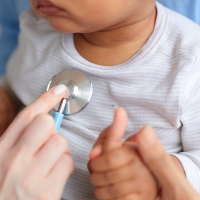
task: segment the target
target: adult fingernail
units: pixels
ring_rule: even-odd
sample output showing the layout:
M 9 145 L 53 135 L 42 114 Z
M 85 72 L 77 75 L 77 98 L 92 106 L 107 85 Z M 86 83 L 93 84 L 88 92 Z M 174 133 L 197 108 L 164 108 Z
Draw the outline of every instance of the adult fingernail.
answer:
M 52 94 L 56 96 L 60 96 L 62 94 L 66 91 L 66 86 L 62 84 L 61 84 L 57 86 L 52 90 Z
M 147 125 L 143 128 L 143 135 L 145 144 L 150 147 L 154 145 L 156 141 L 156 137 L 154 131 L 151 126 Z

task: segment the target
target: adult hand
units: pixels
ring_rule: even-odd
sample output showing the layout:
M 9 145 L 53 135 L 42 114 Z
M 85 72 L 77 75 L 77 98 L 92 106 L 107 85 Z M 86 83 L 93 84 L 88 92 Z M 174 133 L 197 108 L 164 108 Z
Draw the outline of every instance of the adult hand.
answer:
M 13 120 L 16 115 L 16 107 L 14 103 L 10 97 L 4 89 L 0 88 L 0 136 L 1 136 L 9 125 Z
M 91 173 L 91 181 L 94 186 L 96 186 L 95 191 L 95 196 L 99 199 L 103 200 L 106 199 L 121 200 L 130 199 L 151 200 L 155 200 L 158 190 L 157 183 L 148 168 L 144 164 L 141 160 L 133 145 L 128 145 L 128 143 L 123 143 L 121 139 L 126 129 L 127 119 L 126 112 L 122 108 L 118 108 L 115 113 L 114 120 L 112 124 L 102 132 L 96 142 L 95 146 L 90 155 L 91 160 L 90 160 L 88 165 Z
M 138 151 L 141 157 L 150 170 L 159 182 L 161 189 L 160 197 L 157 199 L 162 200 L 200 200 L 200 197 L 191 186 L 188 182 L 184 176 L 180 171 L 175 165 L 170 155 L 166 153 L 166 152 L 156 136 L 154 130 L 150 126 L 146 126 L 140 130 L 132 139 L 137 145 Z
M 52 117 L 46 114 L 52 107 L 58 103 L 65 94 L 66 86 L 60 85 L 53 88 L 49 91 L 45 93 L 29 106 L 27 107 L 19 114 L 0 139 L 0 145 L 1 149 L 0 154 L 0 167 L 1 171 L 0 176 L 0 199 L 5 200 L 9 199 L 16 200 L 31 200 L 35 199 L 50 200 L 56 200 L 60 199 L 66 182 L 73 170 L 73 162 L 70 156 L 70 150 L 66 140 L 60 135 L 56 134 L 55 126 Z

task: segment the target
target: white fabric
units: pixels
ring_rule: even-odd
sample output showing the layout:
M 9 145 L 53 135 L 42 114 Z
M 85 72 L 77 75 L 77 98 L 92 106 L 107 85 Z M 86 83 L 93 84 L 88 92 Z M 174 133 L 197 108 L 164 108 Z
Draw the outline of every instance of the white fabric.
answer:
M 94 91 L 92 99 L 89 105 L 80 113 L 74 116 L 69 117 L 65 117 L 60 132 L 69 142 L 72 150 L 72 155 L 75 162 L 76 171 L 69 180 L 66 187 L 63 195 L 63 199 L 74 200 L 94 200 L 93 189 L 90 183 L 87 167 L 88 155 L 101 130 L 111 123 L 114 111 L 113 106 L 118 105 L 123 107 L 127 110 L 129 118 L 127 130 L 124 139 L 136 132 L 144 125 L 148 124 L 152 125 L 166 150 L 179 158 L 185 169 L 187 177 L 197 191 L 200 192 L 200 27 L 182 16 L 171 11 L 157 3 L 158 15 L 154 31 L 148 41 L 138 53 L 125 63 L 114 66 L 100 66 L 87 61 L 79 55 L 74 46 L 73 35 L 55 31 L 46 21 L 38 17 L 30 10 L 21 16 L 21 31 L 19 46 L 8 65 L 7 77 L 9 83 L 13 90 L 25 105 L 29 104 L 45 91 L 48 83 L 53 76 L 62 70 L 71 68 L 75 68 L 83 70 L 93 83 Z

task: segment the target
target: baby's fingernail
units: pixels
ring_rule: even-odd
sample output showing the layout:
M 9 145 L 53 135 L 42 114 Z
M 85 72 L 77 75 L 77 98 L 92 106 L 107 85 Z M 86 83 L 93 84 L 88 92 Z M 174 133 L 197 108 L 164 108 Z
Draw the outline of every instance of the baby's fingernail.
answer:
M 114 112 L 115 111 L 120 107 L 117 105 L 113 105 Z
M 145 139 L 146 145 L 148 145 L 150 147 L 154 145 L 156 141 L 156 138 L 153 130 L 151 126 L 147 125 L 143 128 L 144 133 L 143 131 L 144 137 L 144 141 Z
M 66 91 L 66 86 L 62 84 L 59 85 L 53 88 L 55 89 L 52 90 L 52 94 L 56 96 L 60 96 L 62 94 Z

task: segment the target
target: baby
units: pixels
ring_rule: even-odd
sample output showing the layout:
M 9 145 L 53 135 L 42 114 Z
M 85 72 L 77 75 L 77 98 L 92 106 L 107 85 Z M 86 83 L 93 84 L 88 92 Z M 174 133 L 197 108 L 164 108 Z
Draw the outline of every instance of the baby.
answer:
M 126 127 L 124 111 L 115 113 L 114 128 L 109 128 L 100 133 L 106 127 L 113 122 L 113 106 L 117 105 L 126 109 L 128 114 L 128 122 L 123 141 L 130 137 L 146 124 L 150 124 L 155 130 L 158 136 L 175 163 L 197 191 L 200 192 L 200 96 L 200 27 L 182 16 L 162 6 L 154 0 L 66 0 L 31 0 L 33 10 L 26 11 L 21 17 L 21 33 L 19 39 L 19 45 L 8 65 L 3 87 L 14 96 L 18 97 L 24 105 L 28 105 L 44 92 L 50 79 L 59 72 L 66 69 L 80 69 L 87 75 L 93 84 L 94 92 L 90 104 L 79 114 L 65 118 L 59 133 L 66 137 L 72 150 L 72 157 L 75 163 L 76 170 L 69 180 L 63 194 L 63 200 L 95 200 L 94 189 L 91 183 L 96 187 L 95 194 L 98 199 L 145 199 L 154 200 L 159 191 L 157 184 L 154 178 L 137 155 L 136 151 L 127 147 L 121 143 L 111 148 L 112 144 L 106 142 L 100 154 L 97 145 L 90 155 L 89 167 L 91 178 L 87 168 L 88 156 L 95 142 L 99 144 L 102 140 L 114 140 L 112 132 L 120 132 L 120 138 Z M 8 98 L 7 94 L 3 89 L 1 98 Z

